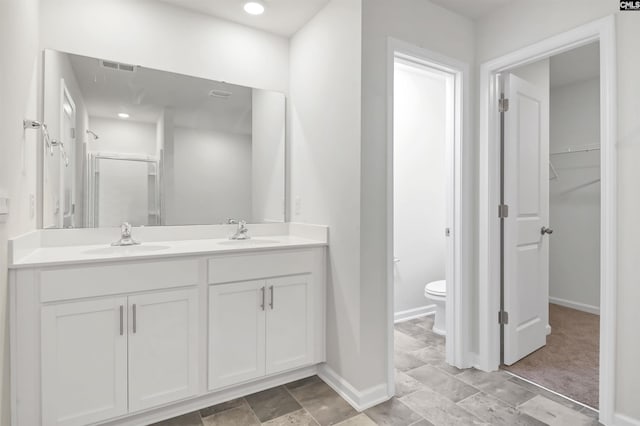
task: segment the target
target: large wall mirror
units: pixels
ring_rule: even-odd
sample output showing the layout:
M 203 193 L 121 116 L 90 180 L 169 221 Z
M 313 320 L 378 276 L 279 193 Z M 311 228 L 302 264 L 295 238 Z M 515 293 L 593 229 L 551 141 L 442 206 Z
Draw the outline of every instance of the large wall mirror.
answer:
M 62 141 L 63 147 L 45 148 L 43 167 L 43 228 L 110 227 L 127 221 L 136 226 L 155 225 L 186 225 L 226 223 L 229 218 L 241 218 L 253 223 L 284 222 L 285 216 L 285 96 L 280 93 L 219 82 L 96 58 L 46 50 L 44 56 L 44 121 L 51 139 Z

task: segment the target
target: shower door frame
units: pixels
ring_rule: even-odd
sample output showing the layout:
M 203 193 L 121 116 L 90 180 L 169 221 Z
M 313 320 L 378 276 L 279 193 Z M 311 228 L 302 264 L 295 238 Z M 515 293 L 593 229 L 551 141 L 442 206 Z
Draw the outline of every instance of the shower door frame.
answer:
M 99 180 L 95 175 L 99 173 L 99 169 L 97 165 L 99 160 L 113 160 L 143 162 L 155 165 L 155 192 L 154 196 L 155 202 L 155 209 L 158 225 L 161 224 L 162 218 L 161 210 L 163 194 L 162 195 L 161 181 L 160 160 L 154 157 L 141 155 L 112 153 L 96 152 L 92 152 L 87 155 L 87 168 L 86 185 L 87 189 L 85 209 L 85 219 L 86 227 L 96 227 L 96 223 L 99 223 Z

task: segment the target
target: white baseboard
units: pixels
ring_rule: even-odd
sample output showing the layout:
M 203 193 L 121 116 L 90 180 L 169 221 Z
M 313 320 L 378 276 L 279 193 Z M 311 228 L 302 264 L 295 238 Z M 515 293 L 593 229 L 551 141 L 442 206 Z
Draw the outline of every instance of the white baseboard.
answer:
M 422 306 L 420 307 L 394 313 L 394 323 L 405 321 L 421 317 L 435 314 L 436 308 L 435 303 L 430 305 Z
M 581 303 L 553 297 L 549 297 L 549 302 L 555 304 L 562 306 L 589 313 L 593 314 L 600 315 L 600 308 L 597 306 L 589 305 Z
M 614 426 L 640 426 L 640 420 L 636 419 L 634 419 L 625 415 L 617 413 L 615 413 L 614 416 Z
M 355 409 L 360 412 L 390 399 L 392 396 L 388 394 L 388 388 L 386 383 L 382 383 L 364 390 L 360 391 L 356 389 L 346 380 L 339 375 L 330 367 L 326 364 L 323 364 L 318 367 L 318 376 L 334 390 Z

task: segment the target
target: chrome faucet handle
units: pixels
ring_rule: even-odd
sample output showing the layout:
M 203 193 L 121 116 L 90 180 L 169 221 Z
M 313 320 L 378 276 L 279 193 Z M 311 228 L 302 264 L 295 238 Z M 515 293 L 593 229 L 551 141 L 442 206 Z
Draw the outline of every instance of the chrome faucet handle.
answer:
M 136 241 L 132 238 L 132 225 L 128 222 L 124 222 L 121 226 L 121 236 L 119 240 L 111 244 L 113 246 L 126 246 L 139 245 L 140 243 Z
M 248 234 L 248 229 L 246 226 L 247 222 L 244 220 L 238 220 L 237 225 L 237 229 L 234 235 L 231 236 L 230 239 L 235 240 L 243 240 L 250 239 L 250 236 Z
M 121 237 L 124 238 L 130 238 L 132 233 L 132 225 L 128 222 L 123 222 L 121 226 Z
M 238 220 L 236 219 L 231 218 L 227 218 L 226 220 L 226 224 L 238 224 Z

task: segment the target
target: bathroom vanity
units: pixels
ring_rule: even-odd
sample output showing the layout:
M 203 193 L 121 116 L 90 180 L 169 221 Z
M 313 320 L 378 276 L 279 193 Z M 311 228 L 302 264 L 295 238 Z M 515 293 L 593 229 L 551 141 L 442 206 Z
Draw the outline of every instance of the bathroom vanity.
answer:
M 228 240 L 232 226 L 162 227 L 136 228 L 133 236 L 144 243 L 131 247 L 110 247 L 118 233 L 116 229 L 37 230 L 10 242 L 10 308 L 12 419 L 14 426 L 110 424 L 145 425 L 314 374 L 319 363 L 325 362 L 325 282 L 327 231 L 325 227 L 282 223 L 250 226 L 253 238 L 243 241 Z

